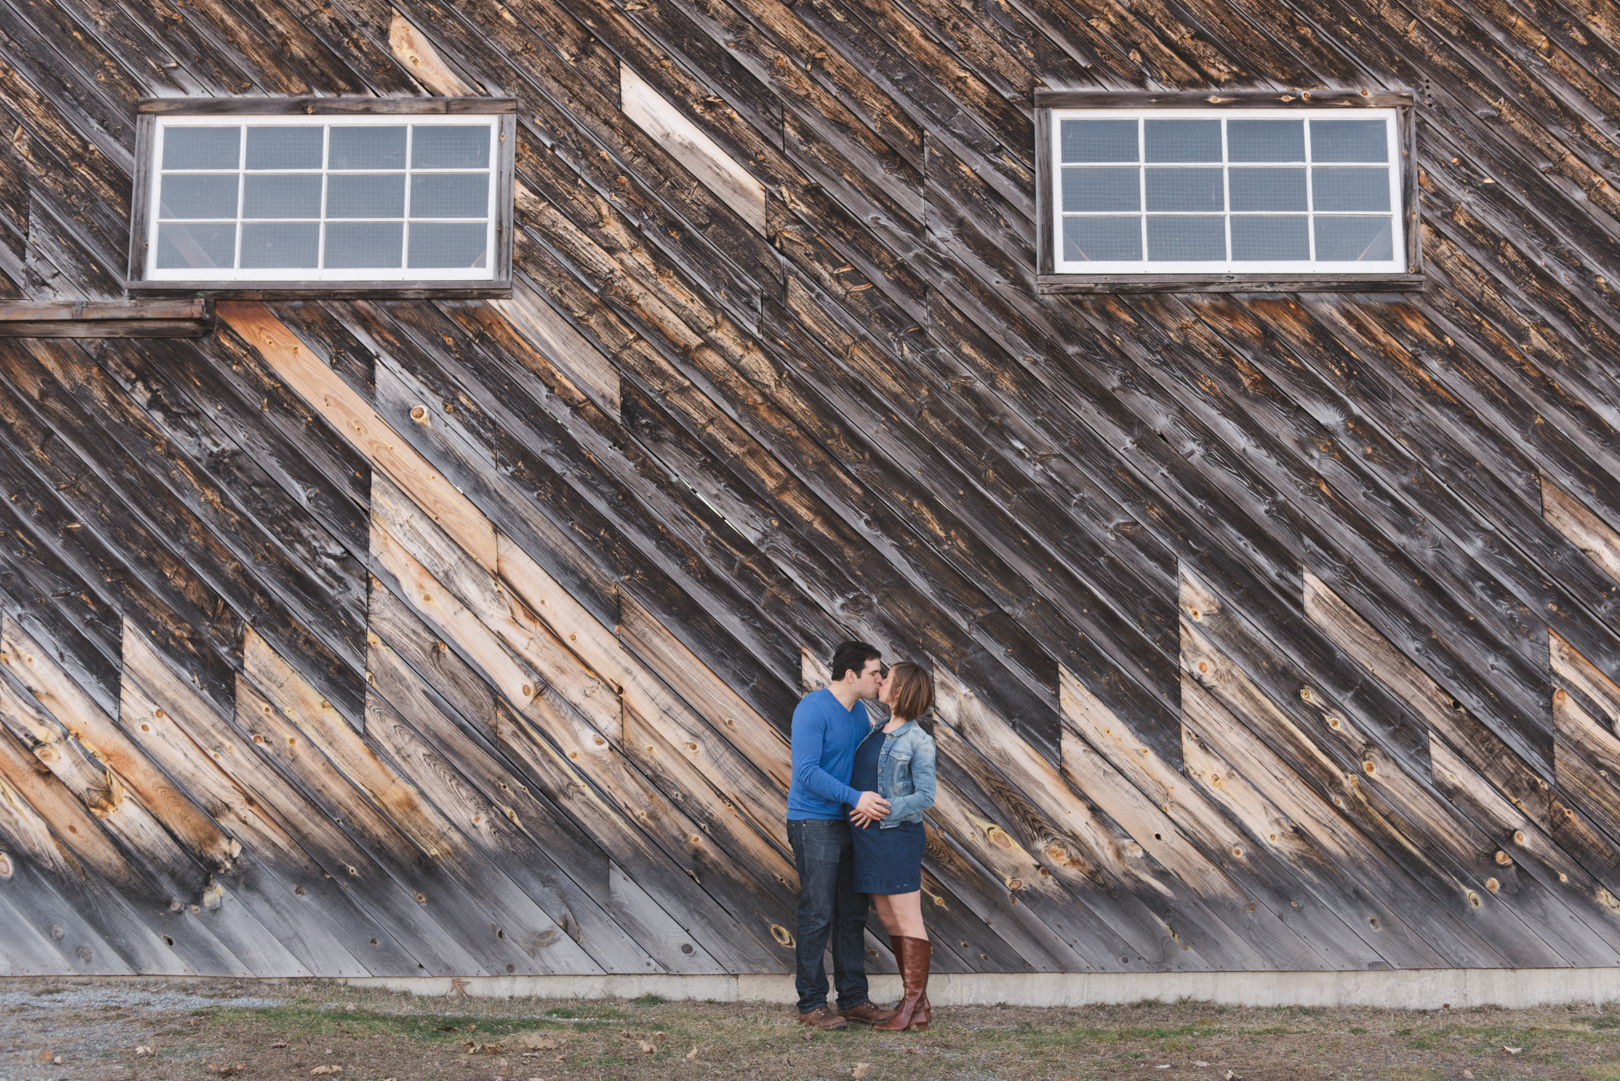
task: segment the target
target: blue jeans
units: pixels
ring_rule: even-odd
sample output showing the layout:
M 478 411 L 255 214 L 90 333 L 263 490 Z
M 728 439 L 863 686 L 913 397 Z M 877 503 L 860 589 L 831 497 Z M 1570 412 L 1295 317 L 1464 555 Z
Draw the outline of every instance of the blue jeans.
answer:
M 841 820 L 806 820 L 788 820 L 788 831 L 800 884 L 796 954 L 796 986 L 799 1012 L 806 1013 L 827 1006 L 828 986 L 823 956 L 830 936 L 839 1009 L 850 1009 L 869 1001 L 867 979 L 864 968 L 864 930 L 869 907 L 868 896 L 854 891 L 853 849 L 848 822 Z

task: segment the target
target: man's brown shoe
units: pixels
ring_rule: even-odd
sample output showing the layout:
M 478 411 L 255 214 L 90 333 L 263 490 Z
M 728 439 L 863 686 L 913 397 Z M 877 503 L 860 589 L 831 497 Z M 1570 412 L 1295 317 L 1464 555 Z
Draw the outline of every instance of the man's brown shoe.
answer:
M 799 1013 L 799 1020 L 801 1024 L 824 1030 L 833 1030 L 846 1028 L 848 1023 L 843 1016 L 825 1007 L 821 1007 L 807 1013 Z
M 867 1024 L 874 1024 L 891 1020 L 895 1015 L 896 1011 L 891 1008 L 883 1008 L 869 1001 L 854 1007 L 838 1011 L 841 1016 L 849 1021 Z

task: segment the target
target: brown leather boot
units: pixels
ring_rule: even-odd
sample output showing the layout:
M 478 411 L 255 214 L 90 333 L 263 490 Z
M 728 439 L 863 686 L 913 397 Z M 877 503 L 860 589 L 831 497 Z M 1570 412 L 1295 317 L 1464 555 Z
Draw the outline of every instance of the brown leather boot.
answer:
M 931 1018 L 931 1008 L 927 1003 L 926 992 L 931 956 L 931 944 L 929 940 L 903 936 L 891 936 L 891 943 L 900 965 L 904 991 L 894 1017 L 888 1021 L 872 1025 L 875 1031 L 921 1031 L 926 1029 Z

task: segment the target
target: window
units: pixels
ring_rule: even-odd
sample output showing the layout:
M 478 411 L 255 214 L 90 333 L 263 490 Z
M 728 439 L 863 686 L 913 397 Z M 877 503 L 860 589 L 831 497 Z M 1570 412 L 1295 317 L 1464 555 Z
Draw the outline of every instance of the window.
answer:
M 379 295 L 428 290 L 438 295 L 504 295 L 510 291 L 513 112 L 509 100 L 454 99 L 459 111 L 448 112 L 448 99 L 324 99 L 294 101 L 255 99 L 202 103 L 162 99 L 140 118 L 136 233 L 131 244 L 131 292 L 205 291 L 220 295 L 262 292 Z
M 1421 285 L 1410 162 L 1410 101 L 1403 95 L 1331 95 L 1313 105 L 1304 95 L 1093 95 L 1048 92 L 1038 97 L 1042 209 L 1042 291 L 1148 288 L 1408 288 Z

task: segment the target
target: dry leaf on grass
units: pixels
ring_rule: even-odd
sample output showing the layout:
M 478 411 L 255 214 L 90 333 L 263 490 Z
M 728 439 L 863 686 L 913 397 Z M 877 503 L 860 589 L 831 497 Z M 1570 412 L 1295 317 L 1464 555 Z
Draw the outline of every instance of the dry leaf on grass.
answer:
M 343 1071 L 343 1067 L 335 1065 L 322 1065 L 314 1068 L 310 1071 L 312 1076 L 334 1074 L 339 1073 Z
M 135 1053 L 137 1057 L 151 1055 L 155 1053 L 153 1046 L 142 1045 L 135 1048 Z
M 698 1048 L 694 1044 L 690 1051 L 684 1057 L 688 1060 L 695 1060 L 698 1055 Z
M 1473 1081 L 1474 1076 L 1470 1070 L 1464 1069 L 1461 1076 L 1466 1081 Z
M 1511 1047 L 1503 1044 L 1502 1050 L 1511 1055 L 1517 1055 L 1521 1053 L 1523 1049 L 1522 1047 Z
M 866 1076 L 870 1068 L 870 1064 L 865 1062 L 859 1062 L 854 1065 L 850 1072 L 852 1077 L 858 1081 Z
M 640 1040 L 639 1047 L 642 1053 L 651 1055 L 656 1053 L 657 1047 L 652 1043 L 646 1040 Z
M 37 1056 L 37 1060 L 42 1063 L 51 1063 L 53 1058 L 53 1052 L 48 1049 L 42 1049 Z
M 1202 1060 L 1194 1060 L 1193 1065 L 1197 1068 L 1206 1068 L 1211 1064 Z
M 282 1040 L 274 1042 L 269 1046 L 272 1048 L 284 1048 L 288 1046 L 287 1041 Z
M 1242 1075 L 1241 1075 L 1230 1069 L 1228 1069 L 1225 1076 L 1227 1081 L 1240 1081 Z
M 526 1032 L 517 1037 L 518 1046 L 539 1050 L 553 1049 L 559 1046 L 557 1041 L 550 1036 L 539 1032 Z
M 211 1073 L 227 1076 L 245 1071 L 245 1062 L 238 1062 L 233 1064 L 216 1065 L 210 1064 L 204 1064 L 205 1070 Z

